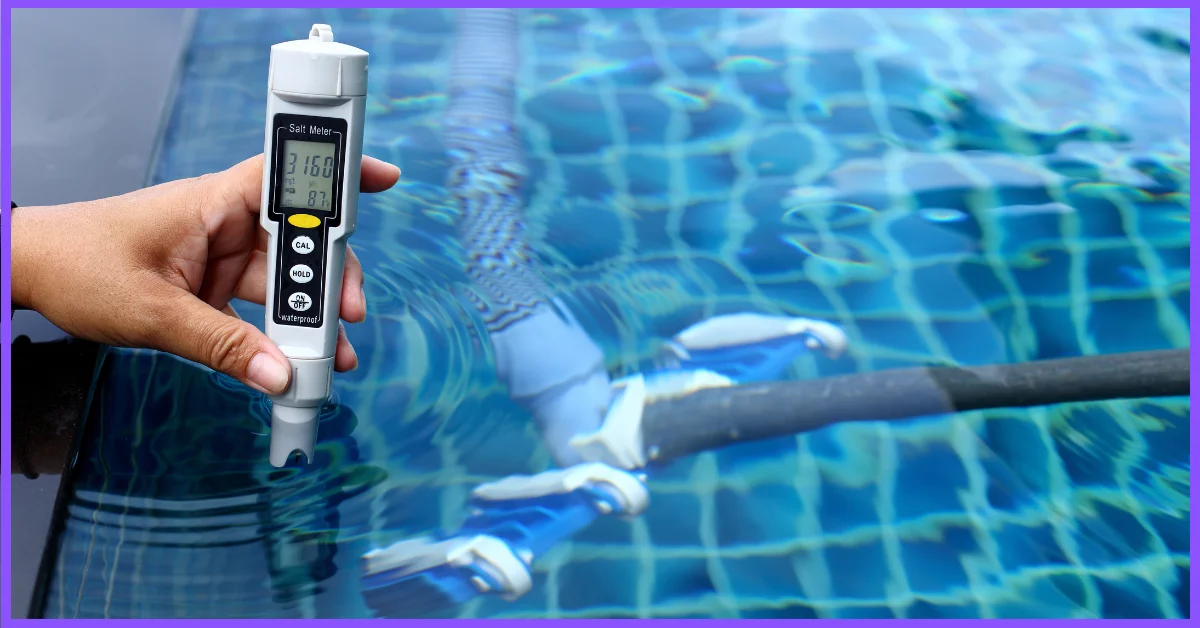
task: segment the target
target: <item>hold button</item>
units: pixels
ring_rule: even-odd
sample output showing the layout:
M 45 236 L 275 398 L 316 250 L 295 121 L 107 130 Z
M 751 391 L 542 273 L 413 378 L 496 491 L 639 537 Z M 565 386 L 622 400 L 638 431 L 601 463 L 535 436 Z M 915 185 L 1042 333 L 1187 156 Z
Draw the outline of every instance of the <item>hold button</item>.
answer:
M 312 280 L 314 274 L 312 270 L 308 265 L 298 264 L 292 267 L 289 273 L 292 280 L 297 283 L 304 284 Z

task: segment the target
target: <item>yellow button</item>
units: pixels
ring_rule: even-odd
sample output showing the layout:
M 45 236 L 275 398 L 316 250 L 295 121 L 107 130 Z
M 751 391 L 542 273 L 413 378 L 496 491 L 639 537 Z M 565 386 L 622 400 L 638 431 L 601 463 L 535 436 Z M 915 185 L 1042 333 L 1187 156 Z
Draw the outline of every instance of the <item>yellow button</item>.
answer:
M 314 228 L 320 225 L 321 223 L 320 219 L 314 216 L 306 214 L 295 214 L 288 217 L 288 222 L 292 225 L 299 228 Z

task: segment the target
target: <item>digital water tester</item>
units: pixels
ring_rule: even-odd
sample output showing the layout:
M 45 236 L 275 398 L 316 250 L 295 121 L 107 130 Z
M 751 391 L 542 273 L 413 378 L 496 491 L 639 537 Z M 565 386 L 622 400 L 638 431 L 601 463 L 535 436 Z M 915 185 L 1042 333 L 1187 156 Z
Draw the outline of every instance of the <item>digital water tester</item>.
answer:
M 266 333 L 290 360 L 291 378 L 287 391 L 273 398 L 269 456 L 271 464 L 280 468 L 296 450 L 312 461 L 321 406 L 331 393 L 347 240 L 355 231 L 359 191 L 368 59 L 367 52 L 335 41 L 330 26 L 316 23 L 306 39 L 281 43 L 271 47 L 260 223 L 269 235 L 267 254 Z

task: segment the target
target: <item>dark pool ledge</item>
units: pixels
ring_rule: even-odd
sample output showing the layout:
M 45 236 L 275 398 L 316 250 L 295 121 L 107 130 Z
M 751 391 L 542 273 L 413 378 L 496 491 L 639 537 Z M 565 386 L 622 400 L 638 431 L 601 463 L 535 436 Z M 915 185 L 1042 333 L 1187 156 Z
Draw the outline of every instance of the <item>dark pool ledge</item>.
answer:
M 81 201 L 125 193 L 142 187 L 151 168 L 182 58 L 190 39 L 194 10 L 16 9 L 12 13 L 12 196 L 19 205 L 49 205 Z M 25 345 L 14 349 L 14 373 L 50 377 L 38 364 L 57 356 L 70 355 L 83 375 L 57 385 L 50 381 L 13 386 L 13 410 L 54 418 L 68 425 L 78 422 L 94 357 L 90 348 L 63 342 L 65 334 L 33 312 L 18 312 L 13 319 L 13 339 Z M 12 495 L 12 597 L 14 618 L 27 616 L 52 516 L 61 474 L 44 474 L 33 480 L 14 475 Z

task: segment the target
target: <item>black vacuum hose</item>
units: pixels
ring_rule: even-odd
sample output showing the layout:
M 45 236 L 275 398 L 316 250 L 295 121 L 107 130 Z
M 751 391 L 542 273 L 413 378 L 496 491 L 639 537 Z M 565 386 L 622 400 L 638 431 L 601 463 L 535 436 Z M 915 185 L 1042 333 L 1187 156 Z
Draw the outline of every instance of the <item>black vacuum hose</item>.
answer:
M 812 380 L 776 382 L 700 390 L 687 396 L 648 404 L 643 415 L 643 437 L 646 450 L 655 463 L 741 442 L 760 440 L 806 432 L 841 422 L 896 420 L 994 408 L 1024 407 L 1120 399 L 1183 396 L 1190 395 L 1189 349 L 1178 349 L 1092 356 L 977 367 L 922 367 L 856 374 Z

